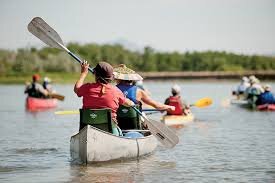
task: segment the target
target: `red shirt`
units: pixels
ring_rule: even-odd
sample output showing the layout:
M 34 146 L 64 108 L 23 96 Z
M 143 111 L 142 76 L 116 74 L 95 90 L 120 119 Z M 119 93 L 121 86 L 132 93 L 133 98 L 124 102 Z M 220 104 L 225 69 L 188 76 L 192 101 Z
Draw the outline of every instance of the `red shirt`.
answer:
M 104 86 L 105 90 L 103 95 L 102 93 L 102 89 L 103 85 L 99 83 L 87 83 L 83 85 L 77 90 L 77 93 L 78 97 L 83 97 L 83 107 L 81 108 L 85 109 L 89 108 L 93 109 L 110 108 L 112 111 L 112 118 L 115 119 L 117 115 L 116 113 L 119 106 L 120 105 L 124 103 L 126 99 L 124 95 L 117 87 L 113 86 L 110 84 L 105 84 Z

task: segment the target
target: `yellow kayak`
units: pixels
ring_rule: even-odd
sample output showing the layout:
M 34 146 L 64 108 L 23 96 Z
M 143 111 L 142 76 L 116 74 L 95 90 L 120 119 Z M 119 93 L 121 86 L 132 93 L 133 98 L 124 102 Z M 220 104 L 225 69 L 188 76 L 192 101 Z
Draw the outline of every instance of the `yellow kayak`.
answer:
M 191 113 L 190 113 L 186 115 L 164 115 L 161 120 L 164 123 L 168 126 L 186 125 L 192 122 L 193 122 L 194 118 L 194 115 Z

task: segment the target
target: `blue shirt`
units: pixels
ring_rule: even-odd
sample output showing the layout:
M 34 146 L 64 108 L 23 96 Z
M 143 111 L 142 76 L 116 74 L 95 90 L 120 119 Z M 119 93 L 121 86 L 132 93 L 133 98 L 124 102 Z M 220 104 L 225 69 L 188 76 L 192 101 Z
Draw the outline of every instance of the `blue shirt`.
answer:
M 267 104 L 275 104 L 275 99 L 272 93 L 268 91 L 267 91 L 263 93 L 259 96 L 257 104 L 258 103 L 260 104 L 258 105 Z
M 133 85 L 128 85 L 118 84 L 117 86 L 123 93 L 127 98 L 131 100 L 136 104 L 140 103 L 136 100 L 136 96 L 137 86 Z

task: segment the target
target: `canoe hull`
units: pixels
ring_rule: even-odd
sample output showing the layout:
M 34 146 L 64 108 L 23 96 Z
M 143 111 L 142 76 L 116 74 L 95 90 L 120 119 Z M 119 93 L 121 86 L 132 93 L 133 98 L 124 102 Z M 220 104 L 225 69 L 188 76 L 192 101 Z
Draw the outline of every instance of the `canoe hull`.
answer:
M 26 108 L 29 110 L 38 110 L 42 109 L 53 108 L 57 107 L 57 99 L 43 99 L 39 98 L 27 97 L 26 100 Z
M 275 104 L 264 104 L 262 105 L 258 105 L 257 108 L 258 110 L 263 111 L 275 111 Z
M 246 100 L 231 100 L 232 105 L 233 104 L 236 104 L 240 106 L 245 108 L 257 110 L 262 111 L 275 111 L 275 104 L 267 104 L 259 105 L 255 105 L 255 108 L 254 105 L 252 103 Z
M 70 146 L 71 156 L 73 160 L 79 160 L 84 163 L 95 162 L 100 162 L 118 159 L 137 158 L 144 155 L 149 154 L 153 152 L 157 146 L 157 141 L 155 137 L 151 135 L 145 137 L 134 139 L 116 136 L 88 125 L 78 133 L 71 137 Z
M 167 115 L 163 116 L 162 121 L 164 123 L 168 126 L 182 125 L 186 125 L 194 121 L 194 115 L 191 113 L 187 114 L 189 115 Z

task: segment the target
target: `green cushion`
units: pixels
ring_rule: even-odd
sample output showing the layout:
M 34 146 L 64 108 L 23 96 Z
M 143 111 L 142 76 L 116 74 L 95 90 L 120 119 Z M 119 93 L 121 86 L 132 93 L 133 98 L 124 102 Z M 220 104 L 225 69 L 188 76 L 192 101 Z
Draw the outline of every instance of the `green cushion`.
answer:
M 134 118 L 138 117 L 138 115 L 136 111 L 131 107 L 127 107 L 122 105 L 118 108 L 117 113 L 118 117 L 125 118 Z M 138 107 L 137 105 L 136 107 Z
M 122 130 L 135 129 L 139 129 L 141 128 L 140 121 L 140 117 L 138 113 L 131 107 L 120 106 L 117 112 L 117 118 L 119 126 Z M 136 105 L 136 106 L 139 110 L 141 109 L 140 105 Z

